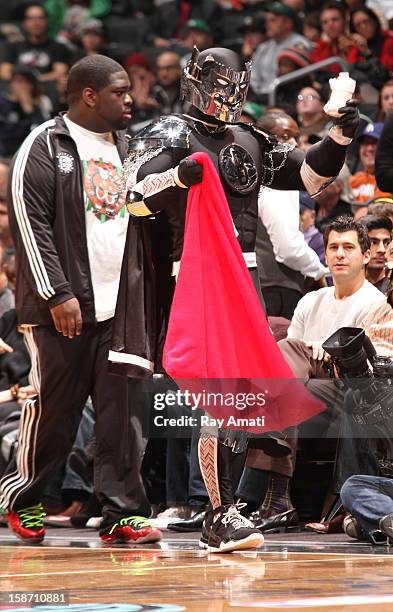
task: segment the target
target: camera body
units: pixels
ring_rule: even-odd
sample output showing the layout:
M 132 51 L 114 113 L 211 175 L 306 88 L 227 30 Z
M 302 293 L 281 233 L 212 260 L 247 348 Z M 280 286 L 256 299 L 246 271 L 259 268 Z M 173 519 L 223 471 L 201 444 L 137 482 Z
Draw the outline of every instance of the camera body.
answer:
M 343 327 L 327 339 L 323 345 L 324 350 L 330 355 L 335 374 L 339 376 L 334 381 L 345 391 L 342 430 L 347 447 L 351 449 L 346 458 L 341 453 L 341 481 L 344 482 L 347 477 L 355 473 L 376 474 L 393 479 L 393 358 L 378 355 L 370 340 L 362 328 Z M 349 466 L 350 472 L 345 471 Z
M 323 343 L 323 348 L 330 356 L 339 378 L 338 384 L 343 388 L 352 391 L 351 401 L 347 402 L 347 407 L 352 415 L 354 421 L 359 425 L 366 424 L 373 425 L 393 418 L 393 358 L 377 355 L 373 345 L 363 329 L 352 327 L 342 327 Z

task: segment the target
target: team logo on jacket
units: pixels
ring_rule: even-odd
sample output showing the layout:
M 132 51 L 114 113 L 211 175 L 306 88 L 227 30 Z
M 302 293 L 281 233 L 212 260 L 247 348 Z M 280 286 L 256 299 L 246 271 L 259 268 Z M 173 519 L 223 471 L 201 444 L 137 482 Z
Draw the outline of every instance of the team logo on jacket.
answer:
M 72 172 L 74 168 L 74 158 L 69 153 L 63 152 L 59 152 L 61 153 L 57 154 L 58 164 L 59 169 L 62 174 L 68 174 Z
M 98 160 L 90 160 L 84 163 L 84 188 L 87 201 L 87 211 L 91 210 L 102 223 L 114 218 L 119 214 L 124 218 L 125 212 L 125 193 L 122 169 L 109 162 L 100 159 Z

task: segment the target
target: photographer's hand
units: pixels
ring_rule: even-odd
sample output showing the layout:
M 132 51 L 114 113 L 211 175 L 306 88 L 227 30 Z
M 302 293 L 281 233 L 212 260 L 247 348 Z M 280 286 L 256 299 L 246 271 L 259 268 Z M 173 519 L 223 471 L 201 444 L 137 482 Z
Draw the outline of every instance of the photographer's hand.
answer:
M 311 341 L 307 342 L 304 343 L 307 347 L 312 349 L 312 356 L 314 360 L 329 362 L 330 360 L 330 356 L 325 352 L 320 343 Z

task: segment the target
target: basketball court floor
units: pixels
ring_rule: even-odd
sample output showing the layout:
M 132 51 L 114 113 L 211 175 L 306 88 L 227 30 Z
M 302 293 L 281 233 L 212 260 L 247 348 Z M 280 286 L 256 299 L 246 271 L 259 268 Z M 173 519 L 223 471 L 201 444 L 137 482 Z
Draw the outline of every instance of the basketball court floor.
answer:
M 198 534 L 177 534 L 165 530 L 163 542 L 135 547 L 103 546 L 94 531 L 59 528 L 48 528 L 45 543 L 37 546 L 27 546 L 16 540 L 6 528 L 0 528 L 0 610 L 42 610 L 46 612 L 181 612 L 214 612 L 262 610 L 319 610 L 323 612 L 347 612 L 369 610 L 392 612 L 393 608 L 393 552 L 387 546 L 375 547 L 353 541 L 344 535 L 320 535 L 306 532 L 267 535 L 264 548 L 254 552 L 241 552 L 224 555 L 208 554 L 198 548 Z

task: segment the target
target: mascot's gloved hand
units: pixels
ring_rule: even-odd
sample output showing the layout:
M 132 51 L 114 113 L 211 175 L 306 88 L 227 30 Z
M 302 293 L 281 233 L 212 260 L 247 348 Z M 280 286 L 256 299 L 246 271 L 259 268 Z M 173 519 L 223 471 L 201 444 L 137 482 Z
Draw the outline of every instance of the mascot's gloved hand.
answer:
M 201 182 L 203 173 L 203 167 L 198 161 L 189 158 L 185 158 L 179 163 L 178 170 L 178 177 L 181 182 L 187 187 Z
M 358 128 L 360 120 L 358 108 L 358 101 L 353 99 L 348 101 L 345 106 L 338 109 L 340 116 L 338 117 L 332 117 L 333 122 L 337 127 L 341 128 L 343 136 L 350 138 L 354 138 L 356 132 Z

